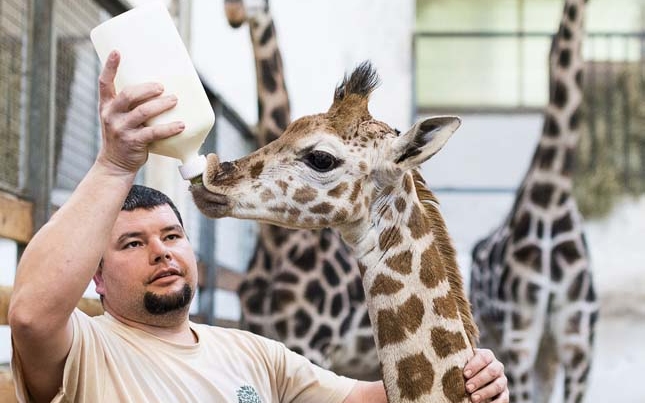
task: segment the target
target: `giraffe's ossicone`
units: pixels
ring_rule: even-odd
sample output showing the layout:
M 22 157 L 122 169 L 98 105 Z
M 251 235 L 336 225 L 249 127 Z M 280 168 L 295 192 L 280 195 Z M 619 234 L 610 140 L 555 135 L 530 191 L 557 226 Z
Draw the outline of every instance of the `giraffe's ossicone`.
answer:
M 386 390 L 390 402 L 468 402 L 462 370 L 468 359 L 472 357 L 477 331 L 472 319 L 452 245 L 437 202 L 418 172 L 418 167 L 440 150 L 460 125 L 459 118 L 449 116 L 424 119 L 402 134 L 372 117 L 368 110 L 369 96 L 378 84 L 378 76 L 369 63 L 362 63 L 336 88 L 333 104 L 326 113 L 303 117 L 291 123 L 279 138 L 247 156 L 234 161 L 221 163 L 215 154 L 208 155 L 208 165 L 201 184 L 190 186 L 194 201 L 203 214 L 214 218 L 228 216 L 294 228 L 319 229 L 329 227 L 337 228 L 358 260 Z

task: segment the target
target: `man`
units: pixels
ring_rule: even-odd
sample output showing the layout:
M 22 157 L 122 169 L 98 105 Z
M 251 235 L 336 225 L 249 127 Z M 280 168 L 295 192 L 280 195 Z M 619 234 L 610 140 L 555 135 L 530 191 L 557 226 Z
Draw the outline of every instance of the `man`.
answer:
M 142 123 L 176 105 L 175 96 L 161 96 L 163 89 L 159 84 L 150 83 L 129 87 L 116 94 L 113 82 L 119 62 L 118 52 L 112 52 L 99 78 L 99 103 L 103 142 L 95 163 L 69 199 L 38 232 L 30 242 L 19 263 L 9 314 L 14 351 L 12 367 L 21 401 L 130 402 L 220 401 L 225 402 L 386 402 L 383 382 L 363 382 L 337 376 L 312 364 L 279 343 L 245 332 L 190 323 L 188 311 L 197 281 L 196 258 L 184 232 L 180 216 L 169 199 L 159 192 L 133 184 L 136 172 L 147 160 L 149 143 L 181 133 L 184 127 L 181 122 L 145 127 Z M 474 403 L 492 400 L 496 403 L 508 402 L 508 392 L 502 366 L 488 350 L 478 350 L 463 371 Z M 93 277 L 107 314 L 96 318 L 89 318 L 74 308 Z

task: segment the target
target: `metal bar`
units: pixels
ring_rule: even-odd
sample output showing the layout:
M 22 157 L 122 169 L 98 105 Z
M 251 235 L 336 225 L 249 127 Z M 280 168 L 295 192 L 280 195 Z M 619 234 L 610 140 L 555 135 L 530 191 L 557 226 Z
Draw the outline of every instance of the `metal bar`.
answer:
M 31 31 L 32 35 L 29 47 L 30 55 L 29 59 L 30 67 L 29 106 L 27 130 L 28 144 L 28 177 L 26 185 L 27 194 L 34 204 L 33 216 L 34 232 L 47 222 L 51 212 L 51 192 L 53 184 L 54 103 L 55 97 L 55 65 L 54 10 L 54 2 L 49 0 L 32 0 Z
M 198 304 L 199 315 L 207 324 L 215 324 L 215 305 L 216 275 L 216 265 L 214 253 L 216 242 L 215 224 L 212 220 L 200 215 L 199 226 L 199 253 L 200 261 L 205 267 L 205 278 L 200 289 Z M 217 124 L 215 124 L 210 134 L 206 137 L 203 147 L 213 152 L 217 152 L 216 146 L 217 130 Z M 211 101 L 217 119 L 221 118 L 222 110 L 221 104 L 215 100 L 215 102 Z

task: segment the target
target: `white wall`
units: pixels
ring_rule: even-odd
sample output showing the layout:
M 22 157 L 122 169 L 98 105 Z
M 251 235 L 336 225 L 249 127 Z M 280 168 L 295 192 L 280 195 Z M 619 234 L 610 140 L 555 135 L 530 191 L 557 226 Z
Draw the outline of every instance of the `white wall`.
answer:
M 285 67 L 287 87 L 290 94 L 293 118 L 326 111 L 331 103 L 334 89 L 345 73 L 366 59 L 372 60 L 382 79 L 382 86 L 373 95 L 371 109 L 373 115 L 391 125 L 404 130 L 411 122 L 411 47 L 414 22 L 414 1 L 360 0 L 295 1 L 287 0 L 272 0 L 270 4 L 276 27 Z M 193 0 L 192 10 L 193 30 L 191 34 L 191 52 L 195 65 L 207 81 L 251 124 L 257 121 L 254 67 L 248 29 L 246 25 L 236 30 L 229 26 L 224 15 L 223 1 Z

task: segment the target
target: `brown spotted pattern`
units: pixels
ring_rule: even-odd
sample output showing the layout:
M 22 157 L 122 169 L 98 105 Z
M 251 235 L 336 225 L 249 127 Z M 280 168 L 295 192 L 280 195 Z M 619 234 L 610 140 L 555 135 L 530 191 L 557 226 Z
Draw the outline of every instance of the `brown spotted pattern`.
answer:
M 550 391 L 536 385 L 552 385 L 558 368 L 564 368 L 564 396 L 554 400 L 570 403 L 582 401 L 587 385 L 587 377 L 590 369 L 595 325 L 598 313 L 598 306 L 593 285 L 588 252 L 583 231 L 583 222 L 572 193 L 572 163 L 579 135 L 580 110 L 582 99 L 582 72 L 584 64 L 581 52 L 584 29 L 583 23 L 586 5 L 584 0 L 566 0 L 558 31 L 553 40 L 549 57 L 550 81 L 550 98 L 546 108 L 543 132 L 526 175 L 519 187 L 513 207 L 503 224 L 474 247 L 471 277 L 471 298 L 475 317 L 481 331 L 481 346 L 493 349 L 500 360 L 505 363 L 512 402 L 549 401 Z

